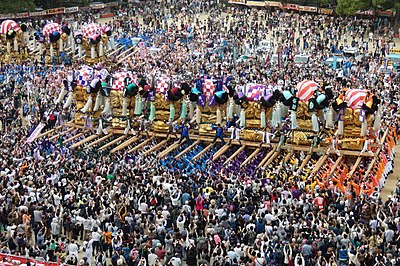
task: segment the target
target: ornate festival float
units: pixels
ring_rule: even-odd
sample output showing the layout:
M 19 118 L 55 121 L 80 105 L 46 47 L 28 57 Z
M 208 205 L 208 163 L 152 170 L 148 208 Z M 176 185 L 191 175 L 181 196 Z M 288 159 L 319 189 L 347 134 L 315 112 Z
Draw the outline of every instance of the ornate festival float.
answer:
M 26 32 L 28 27 L 24 24 L 20 25 L 13 20 L 4 20 L 1 24 L 0 28 L 2 52 L 2 58 L 6 63 L 15 62 L 19 62 L 27 58 L 29 53 L 28 46 L 28 40 Z
M 74 143 L 71 148 L 93 147 L 113 153 L 124 150 L 127 155 L 134 154 L 140 150 L 142 154 L 151 156 L 164 166 L 174 165 L 189 172 L 203 170 L 212 165 L 212 173 L 244 173 L 251 177 L 257 172 L 261 174 L 264 182 L 269 179 L 280 178 L 287 180 L 302 178 L 307 181 L 308 189 L 333 183 L 343 190 L 360 190 L 360 186 L 374 188 L 388 171 L 384 158 L 392 155 L 394 129 L 388 125 L 381 125 L 381 111 L 379 99 L 367 90 L 356 88 L 349 88 L 337 93 L 331 86 L 320 81 L 304 80 L 294 86 L 274 91 L 264 84 L 237 84 L 231 76 L 209 77 L 170 76 L 162 73 L 147 75 L 121 67 L 113 72 L 109 72 L 107 66 L 100 63 L 107 55 L 100 53 L 108 41 L 102 38 L 100 28 L 91 25 L 92 32 L 74 36 L 76 41 L 82 37 L 82 58 L 94 64 L 81 65 L 79 70 L 69 70 L 57 103 L 68 109 L 74 102 L 76 113 L 73 123 L 67 125 L 81 129 L 64 141 Z M 54 134 L 53 139 L 75 130 L 59 127 L 42 135 Z M 120 62 L 138 51 L 132 47 L 117 55 Z M 191 141 L 178 142 L 179 135 L 184 130 L 188 130 Z M 226 142 L 213 141 L 218 131 Z M 352 182 L 344 182 L 348 176 L 353 176 Z M 200 168 L 193 167 L 195 161 Z

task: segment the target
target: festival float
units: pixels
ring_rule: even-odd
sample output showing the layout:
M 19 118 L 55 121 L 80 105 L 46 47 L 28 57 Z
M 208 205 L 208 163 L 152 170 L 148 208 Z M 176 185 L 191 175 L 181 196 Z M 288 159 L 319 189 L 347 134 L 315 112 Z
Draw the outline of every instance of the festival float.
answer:
M 143 154 L 154 155 L 164 164 L 178 163 L 189 172 L 205 169 L 192 168 L 190 161 L 198 161 L 205 167 L 212 161 L 214 174 L 223 171 L 227 173 L 245 173 L 250 176 L 262 172 L 263 181 L 279 177 L 289 180 L 296 178 L 311 181 L 307 189 L 312 189 L 317 185 L 321 187 L 327 180 L 335 184 L 342 184 L 345 176 L 354 176 L 361 184 L 350 183 L 344 190 L 352 188 L 359 190 L 360 184 L 372 187 L 381 182 L 374 177 L 384 177 L 388 171 L 384 158 L 392 155 L 394 129 L 386 125 L 381 126 L 381 111 L 379 99 L 366 90 L 351 88 L 345 89 L 336 96 L 326 84 L 309 80 L 302 81 L 295 87 L 289 87 L 285 90 L 272 92 L 264 84 L 248 84 L 239 87 L 231 80 L 227 82 L 217 79 L 212 80 L 208 78 L 197 79 L 170 77 L 166 75 L 150 76 L 140 75 L 123 69 L 110 74 L 100 63 L 92 67 L 82 66 L 77 76 L 67 78 L 68 82 L 75 78 L 77 84 L 62 93 L 61 99 L 72 93 L 77 112 L 72 127 L 86 128 L 75 136 L 81 140 L 71 146 L 72 148 L 87 147 L 97 147 L 101 150 L 112 152 L 123 150 L 128 154 L 135 153 L 142 147 L 147 147 Z M 166 136 L 171 122 L 176 130 L 179 126 L 190 124 L 190 133 L 191 143 L 179 143 L 174 134 Z M 226 133 L 224 137 L 227 141 L 235 129 L 239 131 L 241 143 L 234 139 L 231 144 L 213 141 L 216 125 L 221 125 Z M 101 131 L 87 130 L 86 123 L 87 117 L 93 118 L 93 128 L 101 126 Z M 373 180 L 371 184 L 363 184 L 369 178 Z M 146 120 L 150 126 L 144 125 Z
M 27 29 L 26 24 L 20 25 L 13 20 L 6 20 L 1 23 L 0 29 L 2 49 L 3 52 L 2 55 L 4 62 L 10 63 L 14 60 L 19 61 L 24 58 L 21 57 L 27 58 L 28 54 L 26 37 L 25 33 Z
M 83 26 L 81 31 L 76 31 L 74 34 L 75 38 L 75 42 L 78 46 L 78 54 L 79 58 L 83 58 L 87 64 L 91 64 L 100 62 L 104 62 L 107 49 L 108 41 L 108 37 L 111 36 L 111 30 L 109 27 L 103 28 L 98 24 L 94 23 L 91 23 Z

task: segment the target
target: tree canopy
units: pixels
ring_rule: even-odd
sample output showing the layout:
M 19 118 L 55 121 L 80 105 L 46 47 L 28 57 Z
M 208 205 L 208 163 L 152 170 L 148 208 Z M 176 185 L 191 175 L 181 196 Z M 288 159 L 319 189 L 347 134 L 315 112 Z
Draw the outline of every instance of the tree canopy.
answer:
M 35 5 L 33 0 L 0 0 L 0 7 L 1 13 L 5 14 L 8 13 L 17 13 L 33 11 L 35 10 Z
M 394 8 L 396 9 L 398 14 L 400 11 L 400 0 L 337 0 L 336 12 L 339 14 L 346 15 L 353 15 L 358 11 L 369 10 L 367 9 L 385 10 L 389 9 Z

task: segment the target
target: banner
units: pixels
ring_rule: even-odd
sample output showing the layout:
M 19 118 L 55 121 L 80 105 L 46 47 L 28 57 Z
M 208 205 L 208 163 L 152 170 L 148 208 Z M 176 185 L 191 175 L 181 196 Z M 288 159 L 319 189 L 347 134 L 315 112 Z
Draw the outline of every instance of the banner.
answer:
M 307 6 L 298 6 L 298 10 L 304 12 L 314 12 L 314 13 L 318 12 L 318 8 L 317 7 Z
M 285 4 L 284 3 L 283 8 L 289 10 L 293 10 L 298 11 L 299 9 L 299 5 L 295 4 Z
M 231 4 L 246 4 L 246 0 L 229 0 L 228 2 Z
M 4 14 L 0 16 L 0 19 L 10 19 L 15 18 L 15 15 L 13 14 Z
M 394 12 L 391 10 L 382 11 L 378 10 L 377 12 L 377 16 L 393 17 L 395 16 L 395 12 Z
M 101 9 L 105 8 L 105 5 L 101 3 L 102 4 L 98 3 L 100 4 L 91 4 L 90 7 L 92 9 Z
M 35 129 L 25 142 L 30 143 L 34 141 L 38 136 L 45 126 L 45 124 L 44 123 L 40 123 Z
M 25 264 L 25 266 L 28 262 L 32 265 L 55 266 L 57 266 L 61 264 L 57 262 L 53 262 L 38 260 L 31 258 L 26 258 L 24 257 L 7 254 L 0 253 L 0 258 L 2 261 L 2 266 L 4 262 L 4 265 L 20 265 Z M 66 264 L 62 264 L 67 266 L 69 266 Z
M 46 11 L 47 13 L 47 15 L 64 14 L 65 10 L 65 8 L 63 7 L 59 8 L 56 8 L 50 9 Z
M 118 6 L 118 2 L 108 2 L 110 3 L 106 3 L 106 7 L 114 7 Z
M 373 10 L 365 10 L 363 11 L 358 11 L 357 10 L 356 15 L 362 15 L 373 16 L 375 15 L 375 11 Z
M 28 18 L 30 16 L 28 12 L 24 12 L 22 13 L 17 13 L 15 17 L 18 18 Z
M 265 6 L 276 7 L 282 8 L 282 4 L 280 2 L 270 1 L 265 1 Z
M 43 16 L 47 15 L 47 12 L 45 11 L 39 11 L 37 12 L 32 12 L 28 13 L 31 14 L 29 15 L 34 17 L 37 16 Z
M 111 13 L 107 13 L 109 14 L 102 14 L 101 13 L 100 18 L 112 18 L 114 15 Z
M 318 13 L 327 15 L 331 15 L 335 12 L 334 11 L 333 9 L 325 8 L 319 8 L 319 12 Z
M 78 12 L 79 11 L 79 7 L 68 7 L 70 8 L 65 8 L 65 13 L 71 13 Z
M 400 49 L 390 49 L 389 52 L 391 54 L 400 54 Z
M 247 1 L 247 5 L 249 6 L 253 6 L 264 7 L 265 5 L 264 1 Z

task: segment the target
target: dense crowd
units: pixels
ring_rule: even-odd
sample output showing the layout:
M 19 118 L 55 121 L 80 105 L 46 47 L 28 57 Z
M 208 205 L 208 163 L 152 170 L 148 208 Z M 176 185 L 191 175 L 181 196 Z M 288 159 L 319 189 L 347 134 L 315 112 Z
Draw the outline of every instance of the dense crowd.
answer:
M 63 142 L 78 133 L 72 130 L 58 139 L 42 138 L 27 144 L 27 138 L 41 121 L 46 123 L 46 130 L 62 124 L 75 116 L 74 105 L 65 111 L 54 103 L 66 76 L 64 66 L 47 67 L 27 62 L 20 65 L 2 63 L 0 74 L 2 84 L 0 160 L 0 252 L 77 265 L 195 265 L 400 265 L 399 183 L 387 202 L 368 193 L 357 193 L 351 189 L 336 189 L 340 185 L 345 187 L 353 181 L 351 176 L 334 184 L 328 180 L 303 179 L 295 174 L 306 154 L 300 153 L 287 162 L 282 154 L 274 160 L 269 168 L 257 169 L 253 164 L 241 169 L 239 160 L 224 165 L 227 155 L 213 163 L 209 160 L 219 144 L 196 160 L 192 159 L 205 147 L 198 145 L 176 161 L 173 157 L 189 145 L 189 140 L 180 149 L 160 160 L 151 149 L 160 140 L 153 138 L 136 151 L 110 153 L 112 147 L 99 151 L 96 147 L 74 150 L 69 147 L 85 137 L 79 137 L 67 143 Z M 326 15 L 290 14 L 280 11 L 255 10 L 243 7 L 221 6 L 201 1 L 174 1 L 168 10 L 163 2 L 154 2 L 129 9 L 112 23 L 117 37 L 141 35 L 154 45 L 167 47 L 158 55 L 145 58 L 147 63 L 142 65 L 140 56 L 118 66 L 132 69 L 138 73 L 160 72 L 171 75 L 192 76 L 203 74 L 214 76 L 231 75 L 239 88 L 250 81 L 265 84 L 272 90 L 282 90 L 308 78 L 333 86 L 335 94 L 345 88 L 366 88 L 382 99 L 383 121 L 379 137 L 388 125 L 396 132 L 399 76 L 395 71 L 380 71 L 390 48 L 394 48 L 393 31 L 386 19 L 376 20 L 331 17 Z M 361 59 L 355 56 L 336 68 L 324 63 L 331 53 L 340 53 L 347 46 L 359 48 Z M 274 46 L 271 51 L 255 52 L 263 40 L 272 40 Z M 291 59 L 300 52 L 310 56 L 309 62 L 298 65 Z M 316 152 L 303 171 L 308 177 L 321 152 Z M 386 145 L 389 169 L 385 176 L 392 170 L 395 151 Z M 181 35 L 189 36 L 187 45 L 174 46 Z M 282 62 L 272 61 L 274 50 L 283 53 Z M 379 192 L 385 180 L 370 189 Z M 242 54 L 250 54 L 249 60 L 238 60 Z M 254 158 L 258 163 L 266 153 Z M 276 133 L 278 138 L 288 132 Z M 245 159 L 244 151 L 237 157 Z M 138 142 L 127 147 L 133 149 Z M 335 163 L 331 158 L 327 165 Z

